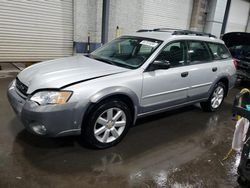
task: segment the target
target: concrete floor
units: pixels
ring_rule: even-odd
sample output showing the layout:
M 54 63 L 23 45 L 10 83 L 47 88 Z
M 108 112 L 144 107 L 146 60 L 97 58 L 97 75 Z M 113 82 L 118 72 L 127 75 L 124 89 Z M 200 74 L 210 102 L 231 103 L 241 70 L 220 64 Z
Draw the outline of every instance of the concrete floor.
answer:
M 226 161 L 222 162 L 222 160 L 230 148 L 233 131 L 235 122 L 231 121 L 231 110 L 233 98 L 240 88 L 233 89 L 227 97 L 223 106 L 217 113 L 205 113 L 201 111 L 199 107 L 192 106 L 142 119 L 137 122 L 136 126 L 132 127 L 123 141 L 115 147 L 104 150 L 92 150 L 81 146 L 78 137 L 71 137 L 52 139 L 39 137 L 32 135 L 25 130 L 20 122 L 16 117 L 9 104 L 6 97 L 6 89 L 10 81 L 14 78 L 11 73 L 0 73 L 0 174 L 0 187 L 22 187 L 26 188 L 31 187 L 139 187 L 190 187 L 237 187 L 236 178 L 237 161 L 239 160 L 239 156 L 235 156 Z

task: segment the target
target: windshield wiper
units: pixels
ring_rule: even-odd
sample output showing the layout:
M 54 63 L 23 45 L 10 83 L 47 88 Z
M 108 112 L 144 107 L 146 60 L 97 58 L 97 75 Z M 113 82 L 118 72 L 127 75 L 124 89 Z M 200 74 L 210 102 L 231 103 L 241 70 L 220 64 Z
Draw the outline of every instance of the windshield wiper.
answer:
M 126 64 L 120 63 L 116 61 L 114 61 L 107 59 L 91 55 L 91 56 L 88 57 L 95 59 L 96 60 L 97 60 L 107 63 L 113 65 L 127 68 L 132 69 L 134 68 Z
M 115 65 L 122 67 L 132 69 L 134 69 L 134 67 L 129 65 L 117 62 L 117 64 Z
M 101 61 L 112 65 L 116 65 L 113 61 L 106 59 L 98 57 L 92 56 L 91 56 L 93 59 Z

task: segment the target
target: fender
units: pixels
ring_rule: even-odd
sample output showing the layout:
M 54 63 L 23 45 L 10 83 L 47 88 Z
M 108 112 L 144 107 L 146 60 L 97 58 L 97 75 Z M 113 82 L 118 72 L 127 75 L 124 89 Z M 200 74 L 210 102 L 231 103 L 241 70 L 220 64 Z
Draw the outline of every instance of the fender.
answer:
M 212 93 L 215 85 L 219 82 L 219 80 L 223 79 L 227 79 L 228 81 L 228 87 L 227 85 L 228 90 L 227 93 L 229 91 L 230 87 L 230 82 L 231 84 L 230 79 L 230 75 L 224 74 L 219 76 L 218 76 L 211 86 L 208 92 L 208 94 L 207 98 L 209 98 L 209 97 Z
M 139 100 L 137 95 L 130 89 L 126 87 L 120 86 L 115 86 L 113 87 L 109 87 L 99 91 L 95 94 L 90 97 L 90 102 L 93 103 L 97 103 L 106 98 L 113 95 L 117 95 L 119 94 L 124 95 L 130 98 L 132 101 L 134 105 L 134 124 L 137 118 L 138 111 L 139 105 Z

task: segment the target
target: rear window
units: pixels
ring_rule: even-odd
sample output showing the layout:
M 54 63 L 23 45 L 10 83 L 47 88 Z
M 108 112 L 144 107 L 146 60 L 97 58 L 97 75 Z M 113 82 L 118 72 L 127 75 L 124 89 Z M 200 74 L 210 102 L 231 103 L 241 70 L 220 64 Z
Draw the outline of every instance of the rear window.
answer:
M 217 60 L 226 59 L 230 58 L 231 57 L 230 53 L 227 49 L 223 44 L 212 43 L 208 43 L 208 46 L 211 51 L 213 55 L 213 58 Z

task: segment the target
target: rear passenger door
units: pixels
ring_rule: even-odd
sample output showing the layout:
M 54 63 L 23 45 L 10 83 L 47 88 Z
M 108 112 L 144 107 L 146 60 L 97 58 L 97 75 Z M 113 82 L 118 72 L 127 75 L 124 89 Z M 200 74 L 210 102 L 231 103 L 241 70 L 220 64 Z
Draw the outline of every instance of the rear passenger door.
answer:
M 188 68 L 190 84 L 189 88 L 188 93 L 189 100 L 194 100 L 198 99 L 205 98 L 208 96 L 208 92 L 213 83 L 216 79 L 217 78 L 218 66 L 213 62 L 213 58 L 210 50 L 205 42 L 201 41 L 187 41 L 188 47 L 188 60 L 189 68 Z
M 234 73 L 234 68 L 236 67 L 232 66 L 232 57 L 229 51 L 224 44 L 218 43 L 207 42 L 207 44 L 212 54 L 214 62 L 214 66 L 215 64 L 217 68 L 217 76 L 220 77 L 224 76 L 227 74 Z

